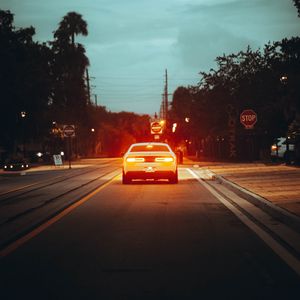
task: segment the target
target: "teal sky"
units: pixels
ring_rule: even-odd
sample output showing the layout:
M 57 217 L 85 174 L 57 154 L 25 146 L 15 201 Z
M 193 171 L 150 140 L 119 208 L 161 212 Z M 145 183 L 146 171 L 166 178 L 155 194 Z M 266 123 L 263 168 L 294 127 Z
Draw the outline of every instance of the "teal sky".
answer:
M 64 15 L 71 10 L 82 14 L 88 24 L 89 36 L 76 39 L 85 46 L 90 62 L 90 76 L 94 77 L 91 81 L 93 94 L 98 94 L 98 104 L 103 105 L 110 111 L 128 111 L 152 114 L 159 112 L 164 86 L 164 71 L 168 68 L 169 80 L 169 92 L 173 93 L 177 86 L 196 84 L 200 78 L 198 73 L 215 67 L 214 59 L 218 56 L 237 52 L 245 49 L 249 44 L 253 49 L 262 48 L 269 41 L 281 40 L 282 38 L 300 35 L 300 20 L 297 16 L 297 11 L 291 0 L 146 0 L 53 0 L 49 1 L 39 0 L 0 0 L 0 7 L 15 14 L 15 26 L 20 27 L 32 26 L 36 28 L 36 40 L 41 42 L 53 40 L 53 32 Z

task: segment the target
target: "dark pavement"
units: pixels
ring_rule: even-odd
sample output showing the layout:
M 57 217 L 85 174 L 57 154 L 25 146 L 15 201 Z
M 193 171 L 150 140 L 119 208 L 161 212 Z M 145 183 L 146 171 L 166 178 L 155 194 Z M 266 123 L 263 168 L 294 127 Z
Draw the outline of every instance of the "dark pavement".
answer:
M 184 168 L 180 168 L 178 186 L 165 183 L 146 182 L 122 185 L 119 177 L 81 205 L 7 256 L 0 260 L 0 270 L 1 298 L 6 299 L 187 299 L 291 299 L 300 293 L 299 277 L 254 233 L 238 219 Z

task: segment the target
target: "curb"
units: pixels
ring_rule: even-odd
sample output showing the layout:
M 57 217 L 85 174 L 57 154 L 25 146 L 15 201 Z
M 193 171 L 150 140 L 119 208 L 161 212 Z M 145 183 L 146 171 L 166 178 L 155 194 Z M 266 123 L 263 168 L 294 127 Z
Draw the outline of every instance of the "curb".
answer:
M 289 226 L 298 232 L 300 232 L 300 217 L 276 205 L 272 203 L 266 199 L 246 189 L 230 181 L 219 175 L 214 175 L 216 181 L 221 184 L 222 184 L 231 190 L 239 196 L 240 196 L 257 206 L 270 215 L 275 218 Z
M 27 172 L 25 171 L 13 171 L 5 172 L 6 171 L 2 172 L 1 171 L 0 176 L 5 177 L 12 177 L 23 176 L 27 174 Z

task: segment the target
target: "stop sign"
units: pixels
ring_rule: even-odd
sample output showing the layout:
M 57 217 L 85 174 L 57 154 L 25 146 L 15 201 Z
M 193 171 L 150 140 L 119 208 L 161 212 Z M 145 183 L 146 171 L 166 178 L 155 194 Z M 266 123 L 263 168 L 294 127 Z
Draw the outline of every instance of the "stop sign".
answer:
M 251 109 L 245 109 L 240 115 L 240 120 L 241 124 L 243 124 L 246 129 L 252 129 L 256 123 L 257 121 L 257 114 Z
M 63 128 L 63 132 L 65 137 L 74 137 L 75 135 L 75 125 L 64 125 Z
M 151 134 L 161 134 L 162 132 L 162 125 L 158 122 L 152 122 L 151 125 Z

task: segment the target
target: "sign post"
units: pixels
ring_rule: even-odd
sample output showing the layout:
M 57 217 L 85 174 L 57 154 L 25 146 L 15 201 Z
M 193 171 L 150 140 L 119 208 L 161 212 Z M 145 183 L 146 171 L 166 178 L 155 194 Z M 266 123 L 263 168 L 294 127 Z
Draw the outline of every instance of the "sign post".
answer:
M 240 115 L 240 121 L 243 126 L 244 124 L 245 129 L 253 129 L 255 124 L 256 124 L 257 120 L 257 114 L 251 109 L 245 109 Z
M 67 137 L 68 139 L 68 149 L 69 165 L 69 169 L 71 169 L 71 165 L 72 147 L 71 138 L 74 137 L 75 137 L 75 125 L 64 125 L 63 127 L 63 131 L 64 137 Z
M 240 115 L 240 121 L 243 126 L 244 124 L 245 129 L 253 129 L 257 121 L 257 114 L 251 109 L 247 109 L 243 111 L 242 112 Z M 253 133 L 252 136 L 250 133 L 248 140 L 250 140 L 250 157 L 253 159 L 255 155 L 254 142 L 254 137 Z
M 63 165 L 62 160 L 62 159 L 61 155 L 53 155 L 53 158 L 55 166 L 62 166 Z

